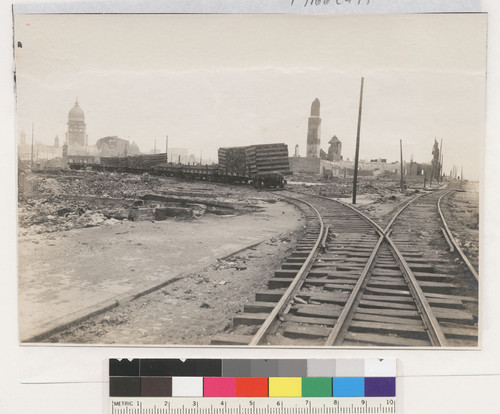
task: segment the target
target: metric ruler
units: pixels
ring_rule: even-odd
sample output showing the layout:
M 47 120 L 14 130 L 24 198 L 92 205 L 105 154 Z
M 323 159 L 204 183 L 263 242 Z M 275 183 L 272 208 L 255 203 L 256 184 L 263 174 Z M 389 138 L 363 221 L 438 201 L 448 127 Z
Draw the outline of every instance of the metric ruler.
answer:
M 397 404 L 396 359 L 308 359 L 289 359 L 285 360 L 271 359 L 226 359 L 138 359 L 126 360 L 109 359 L 109 414 L 355 414 L 399 413 Z
M 109 414 L 116 414 L 355 414 L 365 414 L 399 413 L 396 402 L 396 398 L 373 397 L 361 398 L 344 397 L 338 398 L 257 398 L 253 399 L 247 398 L 159 398 L 130 398 L 110 397 Z

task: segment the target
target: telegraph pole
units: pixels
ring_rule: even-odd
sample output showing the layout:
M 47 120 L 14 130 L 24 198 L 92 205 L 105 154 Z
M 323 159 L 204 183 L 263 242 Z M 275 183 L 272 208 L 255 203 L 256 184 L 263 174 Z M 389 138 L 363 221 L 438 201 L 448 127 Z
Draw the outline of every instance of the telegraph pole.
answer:
M 363 87 L 364 83 L 364 76 L 361 80 L 360 98 L 359 107 L 358 120 L 357 131 L 356 146 L 355 159 L 353 177 L 353 191 L 352 204 L 356 204 L 357 179 L 358 168 L 359 156 L 360 134 L 361 121 L 362 111 Z
M 32 134 L 31 151 L 31 167 L 33 167 L 34 159 L 33 161 L 34 153 L 34 120 L 32 123 Z
M 402 143 L 402 139 L 400 139 L 400 153 L 401 171 L 401 179 L 400 181 L 401 191 L 404 192 L 404 187 L 403 170 L 403 160 Z
M 441 159 L 442 157 L 442 146 L 443 142 L 442 137 L 440 141 L 439 159 L 438 177 L 438 182 L 441 183 L 442 167 Z

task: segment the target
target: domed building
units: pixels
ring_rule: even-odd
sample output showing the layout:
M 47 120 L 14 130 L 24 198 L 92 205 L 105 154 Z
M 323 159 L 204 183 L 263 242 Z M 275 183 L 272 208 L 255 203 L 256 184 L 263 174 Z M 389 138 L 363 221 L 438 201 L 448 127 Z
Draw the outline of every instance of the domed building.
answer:
M 128 149 L 128 153 L 127 153 L 129 156 L 140 155 L 141 153 L 139 148 L 137 144 L 133 141 L 132 140 L 132 144 L 129 145 Z
M 74 107 L 69 111 L 68 118 L 68 123 L 67 142 L 70 152 L 72 148 L 79 149 L 84 149 L 87 145 L 87 138 L 86 131 L 85 116 L 83 110 L 79 106 L 78 99 L 77 97 Z

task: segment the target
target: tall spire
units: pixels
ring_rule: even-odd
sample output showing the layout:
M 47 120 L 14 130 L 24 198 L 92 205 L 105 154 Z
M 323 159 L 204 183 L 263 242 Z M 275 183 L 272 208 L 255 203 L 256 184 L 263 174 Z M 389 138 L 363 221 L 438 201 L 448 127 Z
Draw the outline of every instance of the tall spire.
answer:
M 320 135 L 321 129 L 320 106 L 320 102 L 317 97 L 311 104 L 311 109 L 310 116 L 308 120 L 307 147 L 307 158 L 320 158 Z

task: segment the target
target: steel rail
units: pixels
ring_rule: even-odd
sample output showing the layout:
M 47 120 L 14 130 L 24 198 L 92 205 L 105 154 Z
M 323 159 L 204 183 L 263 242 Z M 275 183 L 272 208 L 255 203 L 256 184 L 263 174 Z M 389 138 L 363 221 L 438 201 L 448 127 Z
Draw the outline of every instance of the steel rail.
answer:
M 389 243 L 392 252 L 414 297 L 416 305 L 422 316 L 422 320 L 426 326 L 432 345 L 437 346 L 446 346 L 447 342 L 443 332 L 425 296 L 408 264 L 389 236 L 392 226 L 399 215 L 413 202 L 419 198 L 428 194 L 420 194 L 409 201 L 395 214 L 385 229 L 381 231 L 381 236 L 373 250 L 355 286 L 334 327 L 325 344 L 327 346 L 338 345 L 347 329 L 355 310 L 354 305 L 359 302 L 362 291 L 361 289 L 364 284 L 384 239 Z M 355 208 L 337 200 L 322 196 L 318 196 L 334 201 L 352 209 L 363 217 L 377 229 L 381 229 L 376 223 Z
M 404 257 L 390 237 L 390 232 L 395 221 L 402 212 L 414 201 L 423 196 L 429 194 L 421 194 L 411 200 L 398 211 L 388 224 L 384 232 L 384 237 L 391 247 L 391 251 L 401 270 L 410 290 L 421 315 L 428 332 L 429 337 L 433 346 L 447 346 L 447 341 L 439 323 L 416 278 Z
M 421 194 L 408 202 L 397 212 L 390 222 L 387 227 L 383 230 L 369 218 L 365 218 L 373 225 L 380 229 L 380 237 L 369 258 L 343 309 L 336 322 L 332 331 L 326 341 L 325 346 L 339 345 L 342 341 L 354 314 L 357 305 L 361 299 L 362 289 L 363 285 L 364 285 L 377 256 L 379 250 L 383 243 L 384 239 L 388 238 L 388 233 L 395 220 L 413 201 L 422 196 Z M 348 207 L 352 207 L 337 200 L 330 199 Z M 354 211 L 361 214 L 358 210 L 353 208 Z
M 439 198 L 438 203 L 438 210 L 446 232 L 449 239 L 459 254 L 461 258 L 466 265 L 468 269 L 472 274 L 475 277 L 476 281 L 479 281 L 479 276 L 477 272 L 464 253 L 453 236 L 444 217 L 441 207 L 441 200 L 447 195 L 456 190 L 450 190 L 445 193 Z
M 391 248 L 394 257 L 403 271 L 403 275 L 414 298 L 418 309 L 419 309 L 422 319 L 427 329 L 429 337 L 433 346 L 447 346 L 447 341 L 439 323 L 420 286 L 416 278 L 408 264 L 392 239 L 386 235 L 385 238 Z
M 390 245 L 391 251 L 399 266 L 414 298 L 418 309 L 422 316 L 422 320 L 427 329 L 432 345 L 437 346 L 447 346 L 447 342 L 443 332 L 418 282 L 405 259 L 390 237 L 391 228 L 398 216 L 413 202 L 419 198 L 429 194 L 421 194 L 408 201 L 403 207 L 398 210 L 384 230 L 380 226 L 367 216 L 354 207 L 335 199 L 323 196 L 298 192 L 298 193 L 325 199 L 333 201 L 351 209 L 374 227 L 380 237 L 369 258 L 347 302 L 337 320 L 331 333 L 325 342 L 325 346 L 338 345 L 347 329 L 355 310 L 355 304 L 359 302 L 362 291 L 362 287 L 376 258 L 378 252 L 384 240 Z
M 268 332 L 271 326 L 280 316 L 283 311 L 288 305 L 290 301 L 296 294 L 302 285 L 313 262 L 318 253 L 318 251 L 324 236 L 323 234 L 325 230 L 323 221 L 320 214 L 316 208 L 306 201 L 287 196 L 284 196 L 301 202 L 309 206 L 317 215 L 320 225 L 320 229 L 318 237 L 311 251 L 288 288 L 254 336 L 252 338 L 248 345 L 250 346 L 254 346 L 258 345 Z
M 337 320 L 332 331 L 325 342 L 325 346 L 339 345 L 342 340 L 354 313 L 356 308 L 355 306 L 359 301 L 362 292 L 361 288 L 365 282 L 374 262 L 380 248 L 384 240 L 385 235 L 381 235 L 369 258 L 348 299 L 348 300 L 344 306 L 342 311 Z
M 378 234 L 381 235 L 384 233 L 384 230 L 375 222 L 362 212 L 350 205 L 339 200 L 332 198 L 315 194 L 311 194 L 295 190 L 285 190 L 287 191 L 308 196 L 311 196 L 328 200 L 335 202 L 346 207 L 350 209 L 360 216 L 373 227 L 374 227 Z

